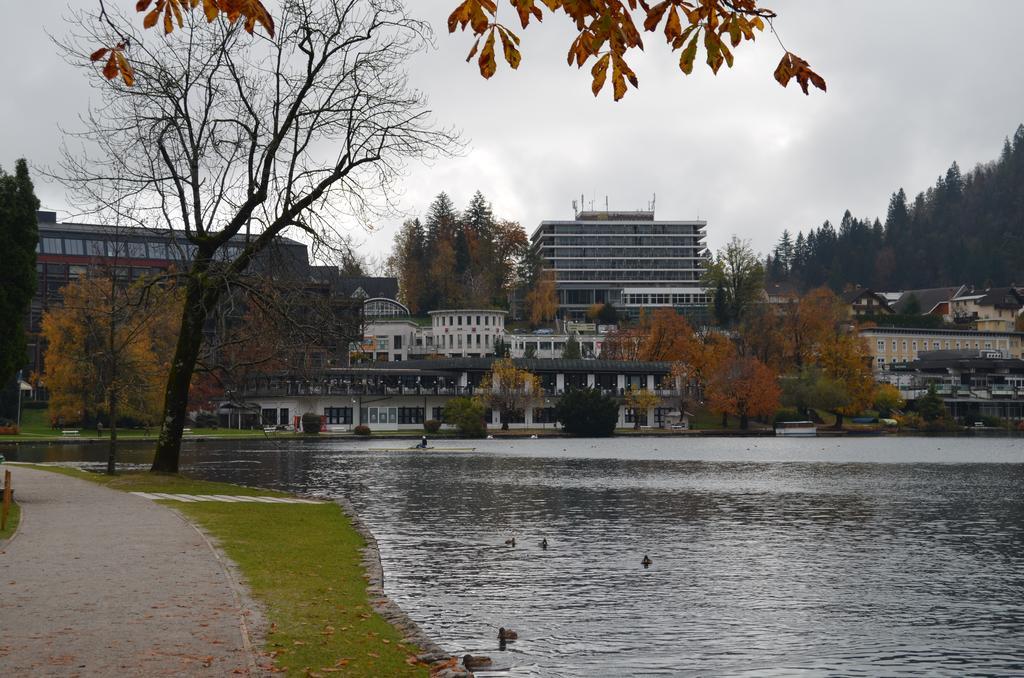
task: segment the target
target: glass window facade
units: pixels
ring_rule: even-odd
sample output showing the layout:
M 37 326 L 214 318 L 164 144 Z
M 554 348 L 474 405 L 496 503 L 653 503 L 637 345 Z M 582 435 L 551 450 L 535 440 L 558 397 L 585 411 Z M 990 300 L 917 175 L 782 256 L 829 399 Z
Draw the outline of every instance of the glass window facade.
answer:
M 581 212 L 573 221 L 544 221 L 531 236 L 532 246 L 545 260 L 545 269 L 554 272 L 562 316 L 575 317 L 595 303 L 610 303 L 638 310 L 646 306 L 705 307 L 709 299 L 699 284 L 709 258 L 705 241 L 706 221 L 655 221 L 653 212 Z

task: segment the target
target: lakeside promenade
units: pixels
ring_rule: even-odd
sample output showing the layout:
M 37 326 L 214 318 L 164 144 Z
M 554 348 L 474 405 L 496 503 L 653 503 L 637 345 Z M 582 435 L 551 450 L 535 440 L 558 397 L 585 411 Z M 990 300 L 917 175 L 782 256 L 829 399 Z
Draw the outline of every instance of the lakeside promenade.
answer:
M 172 510 L 146 499 L 67 476 L 10 465 L 16 498 L 22 508 L 22 521 L 13 539 L 0 546 L 0 675 L 86 676 L 91 675 L 253 675 L 257 669 L 248 634 L 260 615 L 201 534 Z

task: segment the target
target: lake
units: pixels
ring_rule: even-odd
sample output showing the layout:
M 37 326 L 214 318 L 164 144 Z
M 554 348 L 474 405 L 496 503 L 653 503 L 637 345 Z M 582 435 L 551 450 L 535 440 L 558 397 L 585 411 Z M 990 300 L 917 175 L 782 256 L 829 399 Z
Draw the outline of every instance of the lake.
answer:
M 1020 438 L 901 438 L 798 439 L 676 438 L 479 441 L 473 453 L 371 451 L 405 443 L 340 441 L 286 442 L 239 441 L 189 445 L 183 454 L 183 468 L 202 477 L 352 500 L 379 541 L 387 591 L 443 647 L 454 653 L 487 653 L 511 676 L 722 675 L 1019 675 L 1024 672 L 1024 441 Z M 0 450 L 20 460 L 101 462 L 104 448 L 59 445 Z M 519 640 L 500 652 L 496 638 L 499 625 L 518 630 Z M 125 459 L 145 464 L 147 452 L 125 452 Z M 645 553 L 654 563 L 646 570 L 640 565 Z

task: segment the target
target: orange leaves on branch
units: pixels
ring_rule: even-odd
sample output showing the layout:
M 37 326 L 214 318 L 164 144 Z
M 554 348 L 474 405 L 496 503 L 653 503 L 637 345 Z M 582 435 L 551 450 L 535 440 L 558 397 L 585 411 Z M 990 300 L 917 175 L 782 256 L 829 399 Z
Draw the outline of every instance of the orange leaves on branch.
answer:
M 151 28 L 156 25 L 163 13 L 162 26 L 165 34 L 172 32 L 176 23 L 178 28 L 183 27 L 183 12 L 191 11 L 201 5 L 206 19 L 211 22 L 223 13 L 229 23 L 233 24 L 239 20 L 244 19 L 243 27 L 248 33 L 252 34 L 257 24 L 261 25 L 272 38 L 274 34 L 274 20 L 260 0 L 154 0 L 138 0 L 136 7 L 137 12 L 147 12 L 143 22 L 144 28 Z
M 126 46 L 123 42 L 111 48 L 101 48 L 90 54 L 90 61 L 97 62 L 106 58 L 106 62 L 101 72 L 106 79 L 110 80 L 120 76 L 127 87 L 133 86 L 135 80 L 134 73 L 124 54 Z
M 275 30 L 272 16 L 260 0 L 154 0 L 137 0 L 136 11 L 144 14 L 143 27 L 147 30 L 160 25 L 165 35 L 184 25 L 184 13 L 193 10 L 201 5 L 207 22 L 211 22 L 223 14 L 230 24 L 243 20 L 243 27 L 250 34 L 254 33 L 256 25 L 261 25 L 272 38 Z M 123 41 L 116 46 L 100 48 L 90 55 L 91 61 L 96 62 L 106 57 L 107 61 L 102 71 L 103 75 L 109 80 L 120 76 L 126 85 L 130 87 L 134 84 L 134 73 L 126 56 L 127 42 Z
M 580 68 L 593 58 L 591 89 L 595 96 L 603 89 L 611 69 L 613 98 L 617 101 L 625 95 L 628 83 L 638 88 L 639 80 L 625 59 L 629 51 L 643 48 L 641 36 L 634 21 L 634 14 L 638 14 L 644 31 L 655 32 L 660 28 L 672 50 L 680 52 L 679 67 L 684 74 L 691 74 L 700 47 L 703 43 L 708 68 L 716 75 L 724 63 L 731 68 L 734 62 L 733 50 L 745 41 L 752 41 L 777 14 L 760 5 L 760 0 L 662 0 L 652 4 L 647 0 L 507 0 L 525 30 L 531 20 L 543 21 L 542 4 L 550 13 L 563 12 L 579 31 L 568 49 L 567 62 Z M 481 40 L 487 39 L 477 64 L 482 75 L 489 79 L 496 71 L 493 46 L 495 31 L 501 37 L 506 61 L 515 69 L 520 61 L 519 38 L 497 22 L 499 0 L 463 0 L 448 18 L 449 32 L 470 30 L 477 38 L 466 61 L 477 54 Z M 803 60 L 787 50 L 774 76 L 784 87 L 794 77 L 807 94 L 809 83 L 825 91 L 825 81 Z
M 521 61 L 521 54 L 518 48 L 521 39 L 508 28 L 493 21 L 497 11 L 495 0 L 464 0 L 448 18 L 449 31 L 453 32 L 458 28 L 465 30 L 468 25 L 478 37 L 466 58 L 468 63 L 479 52 L 478 64 L 481 75 L 487 80 L 498 70 L 495 55 L 495 41 L 497 36 L 501 40 L 503 56 L 511 68 L 517 69 Z M 533 0 L 513 0 L 524 28 L 528 23 L 530 16 L 534 15 L 540 18 L 540 10 L 534 5 Z M 483 50 L 479 50 L 481 38 L 484 42 Z
M 808 62 L 792 53 L 787 51 L 781 60 L 774 74 L 775 79 L 783 86 L 787 86 L 791 79 L 796 78 L 798 83 L 805 95 L 809 94 L 809 83 L 826 92 L 826 84 L 824 79 L 810 68 Z

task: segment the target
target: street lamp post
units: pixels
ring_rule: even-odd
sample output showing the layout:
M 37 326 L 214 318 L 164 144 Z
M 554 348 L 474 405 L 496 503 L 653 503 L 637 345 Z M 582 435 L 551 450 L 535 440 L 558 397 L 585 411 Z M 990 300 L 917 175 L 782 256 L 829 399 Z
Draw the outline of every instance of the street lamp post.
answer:
M 17 404 L 16 425 L 19 432 L 20 432 L 22 389 L 22 371 L 19 370 L 16 377 L 18 394 Z

